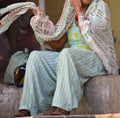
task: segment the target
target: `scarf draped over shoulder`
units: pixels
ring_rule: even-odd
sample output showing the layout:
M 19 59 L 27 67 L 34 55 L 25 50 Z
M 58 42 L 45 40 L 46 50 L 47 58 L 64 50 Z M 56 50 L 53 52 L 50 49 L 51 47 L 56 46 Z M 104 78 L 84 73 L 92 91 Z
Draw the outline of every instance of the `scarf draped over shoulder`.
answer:
M 75 16 L 75 12 L 74 9 L 71 4 L 70 0 L 66 0 L 64 4 L 63 11 L 62 9 L 62 14 L 59 21 L 55 25 L 50 21 L 48 16 L 46 16 L 44 12 L 40 10 L 39 9 L 39 13 L 38 13 L 31 18 L 30 24 L 33 29 L 35 36 L 37 40 L 40 44 L 42 46 L 46 46 L 42 44 L 44 43 L 42 42 L 46 41 L 57 40 L 61 38 L 65 33 L 66 32 L 73 21 Z M 18 3 L 14 4 L 2 9 L 0 9 L 0 15 L 2 15 L 8 12 L 9 12 L 5 17 L 0 20 L 0 35 L 3 32 L 5 32 L 13 22 L 23 14 L 25 14 L 29 9 L 34 10 L 38 9 L 38 8 L 34 3 L 30 2 L 20 2 L 22 3 Z M 51 47 L 46 47 L 49 48 Z

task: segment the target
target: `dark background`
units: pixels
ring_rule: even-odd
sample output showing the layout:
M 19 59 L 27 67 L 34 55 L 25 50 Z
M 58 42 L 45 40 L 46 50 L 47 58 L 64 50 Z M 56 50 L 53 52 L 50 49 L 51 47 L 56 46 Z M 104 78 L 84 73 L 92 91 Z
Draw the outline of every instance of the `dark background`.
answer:
M 33 50 L 40 50 L 40 46 L 38 42 L 36 40 L 34 36 L 34 35 L 33 31 L 29 23 L 30 21 L 30 19 L 33 15 L 31 11 L 29 11 L 29 12 L 23 15 L 13 23 L 7 31 L 0 35 L 0 78 L 3 78 L 4 77 L 4 73 L 10 58 L 12 54 L 13 54 L 17 51 L 22 50 L 24 50 L 24 48 L 28 48 L 30 51 L 31 52 Z M 23 0 L 0 0 L 0 8 L 2 8 L 14 3 L 21 2 L 25 1 Z

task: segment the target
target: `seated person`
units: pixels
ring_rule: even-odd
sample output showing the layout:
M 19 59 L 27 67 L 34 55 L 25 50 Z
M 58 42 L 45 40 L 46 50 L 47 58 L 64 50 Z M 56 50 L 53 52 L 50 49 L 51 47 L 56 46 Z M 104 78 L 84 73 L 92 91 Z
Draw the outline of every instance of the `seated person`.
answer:
M 70 0 L 76 12 L 76 21 L 72 23 L 67 33 L 68 36 L 64 35 L 64 38 L 62 38 L 58 41 L 47 41 L 44 43 L 51 46 L 55 51 L 33 51 L 30 55 L 26 67 L 25 79 L 24 84 L 23 92 L 20 105 L 19 112 L 15 117 L 19 117 L 32 116 L 36 115 L 40 112 L 47 110 L 50 106 L 55 107 L 55 110 L 50 115 L 69 115 L 72 110 L 79 107 L 78 105 L 82 98 L 83 94 L 84 84 L 93 77 L 98 76 L 110 74 L 114 75 L 118 73 L 118 69 L 116 61 L 116 58 L 114 50 L 114 44 L 111 30 L 110 25 L 110 16 L 108 8 L 106 4 L 103 0 Z M 70 48 L 61 49 L 68 39 L 69 45 L 70 43 Z

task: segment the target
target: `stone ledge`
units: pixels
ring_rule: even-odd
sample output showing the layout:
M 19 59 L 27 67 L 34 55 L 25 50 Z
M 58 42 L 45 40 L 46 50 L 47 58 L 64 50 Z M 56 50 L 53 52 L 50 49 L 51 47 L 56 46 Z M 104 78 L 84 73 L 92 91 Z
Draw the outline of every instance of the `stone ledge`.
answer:
M 120 118 L 120 113 L 118 114 L 108 114 L 94 115 L 77 115 L 63 116 L 39 116 L 33 117 L 35 116 L 31 117 L 23 117 L 26 118 Z
M 100 76 L 102 77 L 97 77 L 93 78 L 89 81 L 86 83 L 84 91 L 84 98 L 81 102 L 78 109 L 72 111 L 71 114 L 72 115 L 77 115 L 94 114 L 99 114 L 116 113 L 120 113 L 120 85 L 119 87 L 120 80 L 120 76 Z M 12 118 L 18 111 L 20 100 L 22 93 L 22 88 L 17 88 L 14 86 L 2 84 L 0 84 L 0 118 Z M 51 111 L 49 111 L 45 113 L 47 114 Z

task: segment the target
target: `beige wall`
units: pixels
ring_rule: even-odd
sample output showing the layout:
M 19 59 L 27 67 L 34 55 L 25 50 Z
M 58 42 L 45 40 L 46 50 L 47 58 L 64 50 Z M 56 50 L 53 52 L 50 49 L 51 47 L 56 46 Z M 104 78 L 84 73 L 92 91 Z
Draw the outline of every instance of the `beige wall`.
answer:
M 62 10 L 64 3 L 65 0 L 47 0 L 45 1 L 46 5 L 46 14 L 49 15 L 50 19 L 55 23 L 57 22 L 59 18 L 62 11 Z M 52 2 L 51 3 L 51 1 L 52 1 Z
M 120 10 L 120 0 L 104 0 L 107 2 L 110 9 L 111 15 L 111 21 L 112 25 L 111 25 L 115 35 L 117 39 L 115 46 L 116 51 L 118 60 L 119 67 L 120 69 L 120 12 L 119 14 Z

